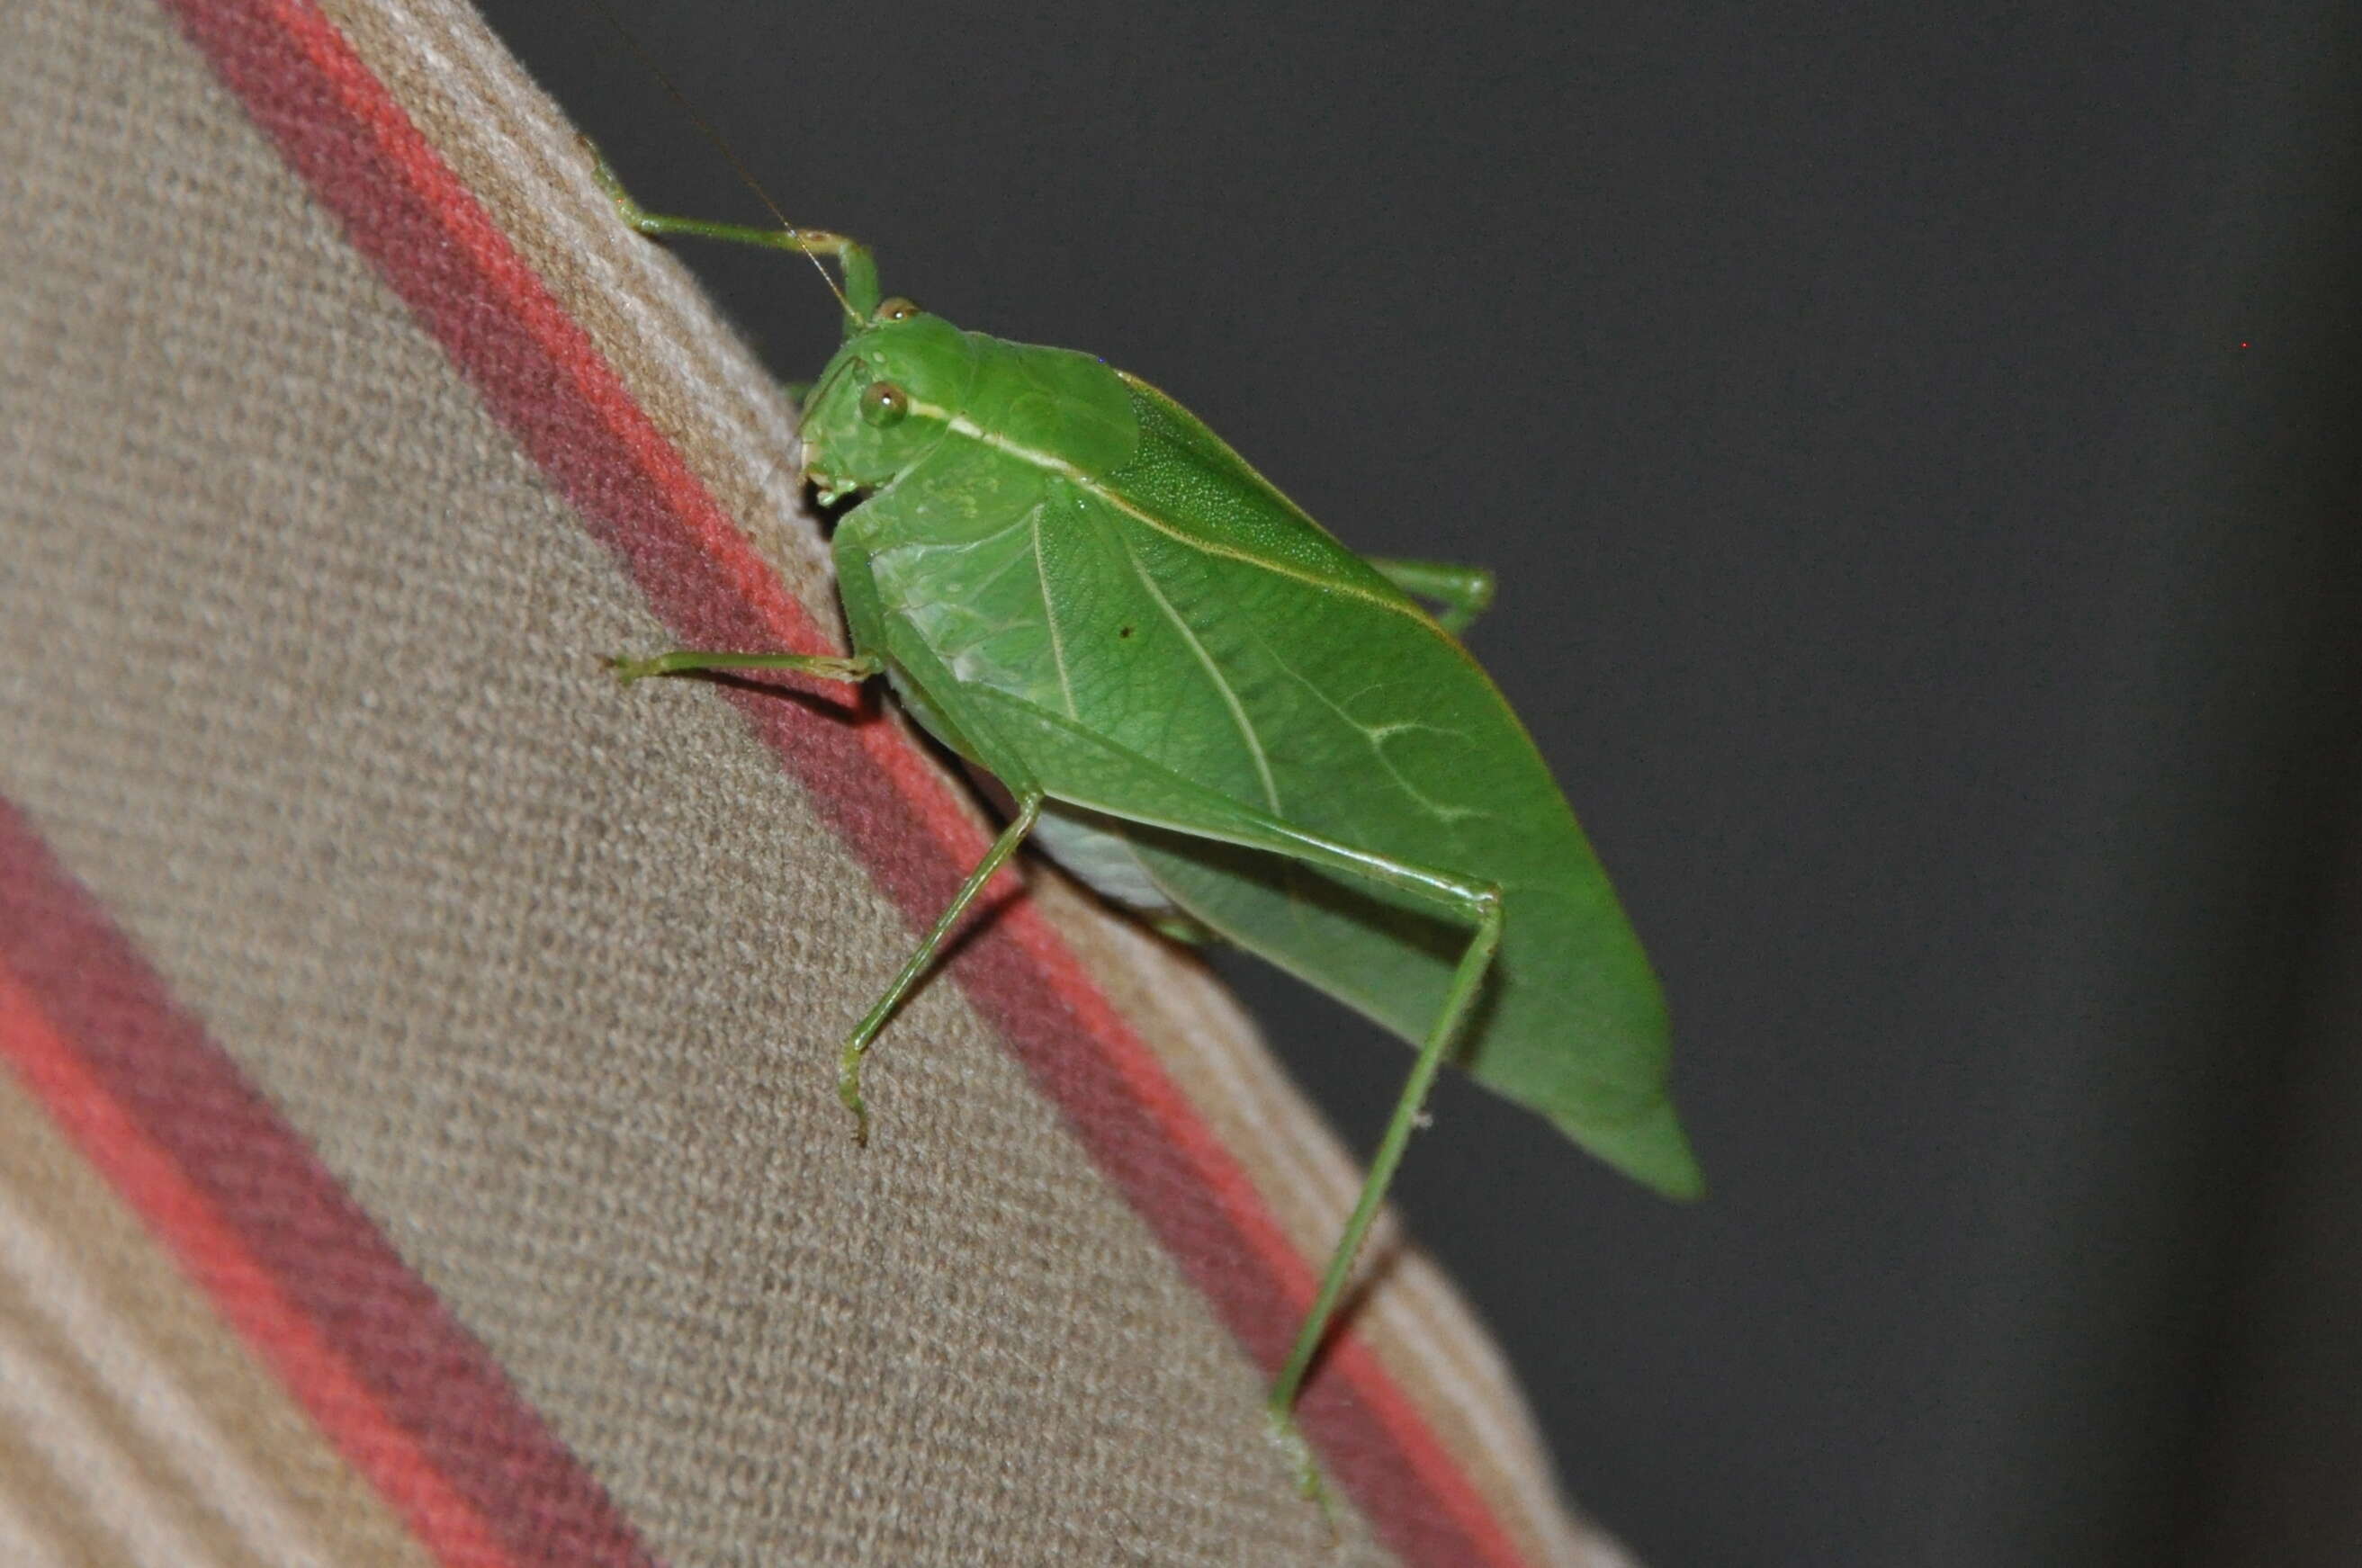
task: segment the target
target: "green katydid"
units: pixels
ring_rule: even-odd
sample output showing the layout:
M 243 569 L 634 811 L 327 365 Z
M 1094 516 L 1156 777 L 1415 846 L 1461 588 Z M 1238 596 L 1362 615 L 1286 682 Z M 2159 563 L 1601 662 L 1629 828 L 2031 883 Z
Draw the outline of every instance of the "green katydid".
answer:
M 1089 356 L 970 333 L 881 291 L 869 251 L 835 233 L 668 217 L 640 208 L 602 163 L 599 178 L 627 222 L 647 236 L 689 235 L 836 259 L 844 340 L 802 400 L 803 470 L 825 505 L 862 497 L 838 518 L 832 547 L 853 652 L 842 657 L 688 649 L 615 663 L 622 678 L 759 668 L 858 683 L 882 676 L 914 720 L 1010 797 L 1007 827 L 842 1048 L 838 1091 L 866 1141 L 861 1066 L 871 1043 L 993 875 L 1028 837 L 1111 900 L 1150 918 L 1199 927 L 1296 974 L 1413 1043 L 1418 1052 L 1306 1321 L 1269 1394 L 1273 1428 L 1294 1443 L 1289 1414 L 1442 1061 L 1453 1055 L 1482 1084 L 1538 1112 L 1607 1164 L 1666 1196 L 1694 1198 L 1703 1183 L 1665 1089 L 1669 1040 L 1660 985 L 1571 809 L 1507 702 L 1456 637 L 1491 599 L 1489 573 L 1435 563 L 1364 559 L 1337 542 L 1171 398 Z

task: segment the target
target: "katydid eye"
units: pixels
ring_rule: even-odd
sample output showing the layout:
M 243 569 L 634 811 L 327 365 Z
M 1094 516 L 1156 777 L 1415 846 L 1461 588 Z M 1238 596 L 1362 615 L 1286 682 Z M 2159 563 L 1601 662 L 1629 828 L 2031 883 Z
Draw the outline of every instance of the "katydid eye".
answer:
M 886 300 L 877 308 L 873 317 L 873 323 L 907 321 L 922 314 L 921 307 L 907 298 L 897 296 Z
M 861 394 L 859 406 L 862 418 L 872 426 L 886 427 L 898 423 L 909 413 L 909 400 L 903 391 L 890 382 L 879 380 L 869 384 Z

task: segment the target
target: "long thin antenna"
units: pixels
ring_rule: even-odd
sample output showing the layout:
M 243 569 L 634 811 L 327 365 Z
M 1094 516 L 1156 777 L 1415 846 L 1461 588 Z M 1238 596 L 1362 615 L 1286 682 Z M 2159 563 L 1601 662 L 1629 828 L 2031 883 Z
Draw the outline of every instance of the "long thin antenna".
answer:
M 799 234 L 802 231 L 788 218 L 720 132 L 702 116 L 646 47 L 642 45 L 606 0 L 590 0 L 615 33 L 711 144 L 718 150 L 740 181 L 749 189 L 788 234 Z M 804 253 L 850 318 L 858 315 L 816 252 L 805 249 Z

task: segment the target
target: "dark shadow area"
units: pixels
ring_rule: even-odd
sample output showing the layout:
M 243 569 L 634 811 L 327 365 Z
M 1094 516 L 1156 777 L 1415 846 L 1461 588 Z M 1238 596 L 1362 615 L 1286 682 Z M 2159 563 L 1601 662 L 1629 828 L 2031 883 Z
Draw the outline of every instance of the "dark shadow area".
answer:
M 764 698 L 793 701 L 824 717 L 851 724 L 877 716 L 879 701 L 871 683 L 857 687 L 846 683 L 840 697 L 797 683 L 816 679 L 782 672 L 770 674 L 758 670 L 737 671 L 721 669 L 685 671 L 642 678 L 633 684 L 645 687 L 660 682 L 684 681 L 698 682 Z

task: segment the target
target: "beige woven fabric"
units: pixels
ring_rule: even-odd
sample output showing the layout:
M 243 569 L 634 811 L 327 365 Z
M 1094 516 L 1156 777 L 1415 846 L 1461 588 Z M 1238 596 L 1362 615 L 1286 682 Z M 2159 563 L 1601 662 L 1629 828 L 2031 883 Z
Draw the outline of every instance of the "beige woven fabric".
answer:
M 872 1058 L 877 1140 L 856 1151 L 832 1093 L 829 1043 L 908 951 L 909 929 L 727 706 L 698 688 L 618 690 L 596 656 L 667 641 L 631 586 L 150 0 L 12 0 L 0 27 L 0 786 L 668 1561 L 676 1562 L 1384 1562 L 1349 1509 L 1341 1550 L 1259 1440 L 1259 1375 L 949 983 L 926 988 Z M 613 226 L 563 125 L 464 11 L 342 4 L 335 19 L 813 613 L 833 625 L 823 553 L 796 505 L 786 409 L 666 256 Z M 1353 1179 L 1203 972 L 1041 875 L 1037 893 L 1310 1254 L 1326 1250 Z M 1498 1358 L 1415 1255 L 1391 1267 L 1365 1318 L 1381 1353 L 1537 1562 L 1606 1564 L 1613 1550 L 1571 1527 Z

